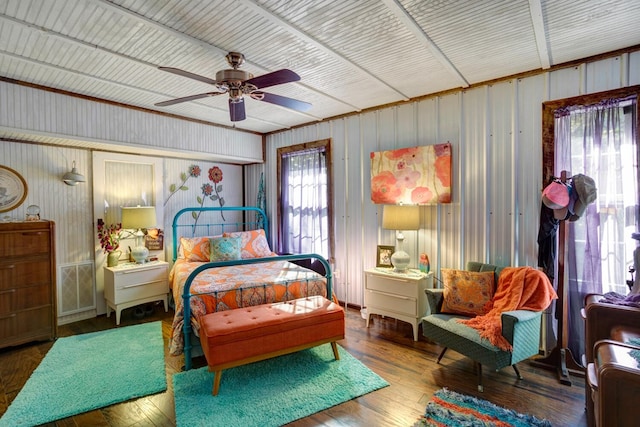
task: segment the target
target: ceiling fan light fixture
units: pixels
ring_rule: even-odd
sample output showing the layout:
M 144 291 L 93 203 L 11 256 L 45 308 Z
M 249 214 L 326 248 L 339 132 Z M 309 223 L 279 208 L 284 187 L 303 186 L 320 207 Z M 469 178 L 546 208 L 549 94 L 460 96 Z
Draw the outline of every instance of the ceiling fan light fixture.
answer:
M 217 95 L 228 93 L 229 110 L 231 122 L 241 121 L 246 118 L 243 95 L 248 95 L 252 99 L 303 112 L 311 108 L 311 104 L 291 98 L 270 93 L 262 92 L 262 89 L 269 87 L 301 80 L 300 76 L 291 70 L 283 69 L 255 77 L 251 73 L 237 69 L 244 61 L 244 55 L 238 52 L 230 52 L 225 56 L 232 69 L 228 69 L 217 71 L 215 80 L 173 67 L 159 67 L 159 69 L 202 82 L 214 85 L 220 92 L 203 93 L 164 101 L 154 104 L 156 106 L 164 107 Z

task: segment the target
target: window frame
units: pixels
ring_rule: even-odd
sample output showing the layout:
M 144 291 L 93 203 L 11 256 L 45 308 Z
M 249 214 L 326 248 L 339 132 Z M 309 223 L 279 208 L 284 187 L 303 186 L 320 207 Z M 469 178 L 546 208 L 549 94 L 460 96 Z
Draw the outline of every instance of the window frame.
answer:
M 328 204 L 327 209 L 329 233 L 329 240 L 328 244 L 329 252 L 329 257 L 328 261 L 332 262 L 335 254 L 333 208 L 333 166 L 331 144 L 331 138 L 319 140 L 283 147 L 277 149 L 277 238 L 276 245 L 279 250 L 282 246 L 282 234 L 283 236 L 282 221 L 283 216 L 282 209 L 282 160 L 283 156 L 298 152 L 302 152 L 320 148 L 324 148 L 327 172 L 327 198 Z
M 622 98 L 635 95 L 638 101 L 636 108 L 636 141 L 640 142 L 640 115 L 638 110 L 640 109 L 640 85 L 636 85 L 623 88 L 556 100 L 543 102 L 542 109 L 542 188 L 548 184 L 554 176 L 555 156 L 555 147 L 554 143 L 555 135 L 555 125 L 554 114 L 557 109 L 577 105 L 592 105 L 607 99 Z M 640 194 L 638 198 L 640 201 Z

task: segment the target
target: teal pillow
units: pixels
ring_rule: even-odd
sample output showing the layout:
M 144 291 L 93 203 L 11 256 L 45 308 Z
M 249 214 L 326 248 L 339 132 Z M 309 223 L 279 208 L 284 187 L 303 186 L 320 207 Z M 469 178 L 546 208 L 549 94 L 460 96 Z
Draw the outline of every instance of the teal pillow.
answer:
M 216 237 L 210 239 L 210 262 L 236 260 L 241 259 L 241 237 Z

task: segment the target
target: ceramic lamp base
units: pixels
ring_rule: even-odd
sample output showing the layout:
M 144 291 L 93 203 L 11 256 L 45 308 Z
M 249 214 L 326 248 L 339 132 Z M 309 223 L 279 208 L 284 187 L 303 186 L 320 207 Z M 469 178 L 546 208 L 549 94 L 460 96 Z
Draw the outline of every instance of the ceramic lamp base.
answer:
M 411 260 L 409 254 L 401 250 L 393 253 L 391 257 L 391 261 L 394 267 L 394 272 L 406 272 L 409 266 Z
M 140 264 L 145 263 L 147 258 L 149 254 L 149 250 L 144 246 L 137 246 L 131 249 L 131 256 L 137 264 Z

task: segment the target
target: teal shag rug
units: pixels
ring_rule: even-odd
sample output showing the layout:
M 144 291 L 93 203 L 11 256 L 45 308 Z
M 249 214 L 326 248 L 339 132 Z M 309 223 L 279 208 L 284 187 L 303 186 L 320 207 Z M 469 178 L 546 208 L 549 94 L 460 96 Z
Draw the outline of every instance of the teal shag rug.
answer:
M 174 374 L 173 381 L 177 427 L 208 426 L 258 426 L 263 427 L 283 425 L 387 386 L 388 383 L 338 345 L 340 360 L 334 360 L 331 344 L 325 344 L 310 349 L 222 371 L 219 395 L 212 396 L 213 375 L 206 367 Z
M 444 388 L 435 393 L 432 399 L 427 405 L 425 414 L 415 423 L 413 427 L 442 427 L 446 426 L 459 427 L 488 427 L 495 426 L 506 427 L 510 426 L 517 427 L 551 427 L 551 423 L 546 420 L 541 420 L 533 416 L 506 409 L 484 400 L 451 391 Z
M 60 338 L 54 344 L 16 397 L 0 420 L 0 427 L 32 426 L 50 422 L 131 399 L 163 391 L 167 389 L 161 321 Z

